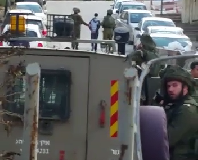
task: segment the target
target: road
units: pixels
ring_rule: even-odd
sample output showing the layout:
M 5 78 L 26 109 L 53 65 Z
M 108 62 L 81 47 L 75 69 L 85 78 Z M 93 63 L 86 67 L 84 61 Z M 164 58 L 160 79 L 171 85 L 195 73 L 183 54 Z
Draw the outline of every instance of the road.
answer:
M 106 11 L 111 8 L 110 7 L 111 3 L 112 5 L 112 1 L 108 2 L 110 1 L 47 1 L 47 10 L 48 14 L 59 14 L 63 15 L 65 14 L 67 15 L 72 13 L 73 11 L 73 7 L 77 7 L 80 8 L 81 12 L 82 13 L 80 13 L 83 18 L 84 21 L 88 23 L 93 17 L 94 15 L 94 13 L 98 13 L 99 16 L 97 17 L 101 20 L 106 15 Z M 87 26 L 83 26 L 82 24 L 81 29 L 81 39 L 90 39 L 90 32 Z M 48 45 L 49 47 L 53 47 L 54 45 L 58 48 L 60 48 L 62 49 L 66 47 L 70 47 L 71 46 L 70 43 L 56 42 L 49 42 Z M 91 44 L 81 44 L 83 43 L 79 44 L 79 49 L 86 50 L 90 50 L 91 48 Z M 132 51 L 132 46 L 129 46 L 127 45 L 126 49 L 128 53 L 131 49 Z M 102 29 L 100 29 L 99 36 L 98 40 L 99 38 L 101 41 L 102 37 Z

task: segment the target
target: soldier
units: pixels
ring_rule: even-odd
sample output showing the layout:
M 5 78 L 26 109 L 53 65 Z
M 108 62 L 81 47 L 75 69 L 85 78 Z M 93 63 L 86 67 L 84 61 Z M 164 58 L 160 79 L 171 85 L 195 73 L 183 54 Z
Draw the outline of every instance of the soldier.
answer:
M 101 25 L 104 29 L 103 34 L 103 40 L 112 40 L 114 31 L 116 24 L 115 25 L 115 20 L 111 15 L 113 14 L 112 10 L 107 10 L 107 15 L 106 15 L 101 23 Z M 109 46 L 109 51 L 111 47 L 112 46 Z
M 85 22 L 84 22 L 81 16 L 80 14 L 79 16 L 80 11 L 81 10 L 77 8 L 73 8 L 73 12 L 74 12 L 71 16 L 71 17 L 74 21 L 74 31 L 73 35 L 75 39 L 79 39 L 80 38 L 81 24 L 88 26 L 90 26 Z M 76 42 L 72 42 L 72 48 L 74 49 L 78 49 L 78 43 Z
M 195 61 L 191 63 L 190 67 L 191 71 L 190 70 L 191 75 L 195 78 L 198 78 L 198 61 Z M 196 80 L 196 85 L 194 94 L 192 96 L 196 101 L 198 104 L 198 83 Z
M 164 100 L 162 105 L 166 111 L 168 126 L 167 124 L 168 130 L 170 154 L 171 155 L 170 160 L 196 160 L 198 152 L 196 150 L 197 146 L 196 145 L 196 139 L 195 137 L 198 130 L 198 105 L 195 100 L 191 96 L 194 90 L 194 84 L 195 82 L 192 76 L 185 70 L 178 66 L 173 66 L 166 69 L 161 76 L 162 76 L 162 89 L 164 93 Z
M 132 53 L 127 56 L 127 60 L 129 57 L 130 61 L 136 61 L 136 64 L 140 66 L 143 64 L 141 63 L 145 63 L 151 60 L 159 57 L 159 56 L 156 50 L 156 45 L 155 43 L 150 36 L 151 35 L 146 34 L 142 34 L 142 36 L 140 38 L 141 44 L 142 46 L 140 50 L 133 51 Z M 155 77 L 158 76 L 159 72 L 161 69 L 161 65 L 158 63 L 152 65 L 150 71 L 149 76 Z

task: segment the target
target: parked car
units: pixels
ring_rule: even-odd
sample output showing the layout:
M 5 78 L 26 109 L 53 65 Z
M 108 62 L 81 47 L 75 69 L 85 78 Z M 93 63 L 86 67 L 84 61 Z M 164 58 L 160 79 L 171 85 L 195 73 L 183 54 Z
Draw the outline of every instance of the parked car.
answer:
M 113 10 L 113 14 L 116 14 L 116 9 L 117 11 L 120 7 L 123 1 L 124 2 L 130 2 L 134 0 L 118 0 L 113 2 L 115 3 L 112 5 L 111 5 Z
M 41 17 L 45 25 L 47 25 L 47 18 L 46 13 L 47 11 L 42 9 L 42 7 L 36 2 L 17 2 L 16 5 L 16 9 L 23 9 L 32 10 L 36 16 L 40 17 L 40 19 Z
M 183 29 L 179 27 L 172 27 L 158 26 L 151 26 L 147 27 L 146 31 L 144 32 L 149 34 L 154 33 L 159 33 L 164 34 L 162 33 L 167 34 L 181 34 L 179 35 L 183 34 Z
M 43 24 L 42 18 L 38 17 L 34 15 L 26 15 L 24 16 L 26 20 L 26 24 L 31 24 L 38 25 L 40 30 L 42 31 L 42 35 L 45 36 L 47 35 L 47 29 L 44 23 Z
M 147 27 L 152 26 L 163 26 L 176 27 L 176 26 L 173 21 L 173 20 L 168 18 L 154 17 L 146 17 L 142 18 L 142 19 L 139 23 L 137 28 L 136 26 L 134 32 L 133 36 L 133 40 L 134 46 L 135 47 L 137 46 L 136 42 L 137 44 L 137 40 L 140 38 L 137 36 L 138 34 L 142 35 L 142 33 L 146 31 Z
M 1 25 L 1 33 L 2 31 L 7 24 L 10 24 L 10 17 L 13 15 L 34 15 L 34 12 L 30 10 L 18 9 L 12 9 L 14 10 L 9 10 L 6 14 L 4 19 L 3 20 L 2 24 Z
M 129 30 L 129 35 L 130 33 L 129 40 L 129 44 L 132 44 L 133 40 L 133 36 L 135 28 L 136 27 L 137 27 L 139 22 L 140 22 L 142 18 L 147 17 L 151 17 L 152 15 L 150 11 L 148 10 L 124 10 L 120 16 L 120 18 L 116 20 L 116 26 L 119 27 L 127 27 Z
M 118 10 L 116 10 L 116 13 L 120 14 L 125 10 L 131 10 L 129 9 L 138 10 L 147 10 L 146 5 L 143 3 L 135 1 L 131 1 L 129 2 L 121 2 L 121 4 Z
M 1 46 L 20 46 L 18 45 L 25 46 L 29 46 L 31 48 L 43 47 L 47 47 L 47 43 L 44 41 L 26 41 L 22 40 L 20 41 L 16 40 L 18 41 L 1 42 L 0 45 Z M 39 30 L 39 26 L 34 24 L 26 24 L 25 29 L 26 29 L 25 36 L 26 37 L 32 37 L 43 38 L 43 36 L 40 29 Z M 11 24 L 9 24 L 5 26 L 2 32 L 4 34 L 9 33 L 10 25 Z
M 192 46 L 192 43 L 189 37 L 183 34 L 184 35 L 178 34 L 172 34 L 156 33 L 151 33 L 150 35 L 154 41 L 156 45 L 156 47 L 161 48 L 163 48 L 168 49 L 171 43 L 179 43 L 181 45 L 182 49 L 183 50 L 187 50 L 185 49 L 191 50 Z M 137 48 L 135 49 L 137 49 L 141 48 L 141 44 L 139 39 L 137 43 Z M 180 50 L 180 48 L 177 49 Z

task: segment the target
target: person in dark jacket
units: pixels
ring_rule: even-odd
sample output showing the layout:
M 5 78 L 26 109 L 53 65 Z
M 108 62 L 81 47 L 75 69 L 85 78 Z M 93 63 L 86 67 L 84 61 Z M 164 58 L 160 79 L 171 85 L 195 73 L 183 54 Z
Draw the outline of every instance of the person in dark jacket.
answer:
M 94 18 L 91 19 L 89 23 L 89 28 L 91 32 L 91 39 L 96 39 L 94 40 L 98 39 L 98 34 L 100 26 L 100 20 L 98 20 L 98 15 L 96 12 L 94 15 Z M 91 46 L 92 47 L 91 51 L 97 51 L 97 43 L 92 43 Z

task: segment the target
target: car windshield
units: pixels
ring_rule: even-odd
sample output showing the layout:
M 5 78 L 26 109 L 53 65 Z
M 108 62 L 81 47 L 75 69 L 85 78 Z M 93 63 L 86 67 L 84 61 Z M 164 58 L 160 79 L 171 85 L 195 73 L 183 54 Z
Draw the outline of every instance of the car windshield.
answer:
M 122 11 L 125 10 L 135 9 L 136 10 L 147 10 L 145 5 L 123 5 L 122 7 Z
M 130 16 L 130 23 L 139 23 L 143 17 L 149 17 L 153 16 L 149 13 L 131 13 Z
M 42 13 L 42 8 L 38 5 L 18 5 L 17 4 L 16 9 L 22 9 L 31 10 L 35 13 Z
M 168 26 L 166 27 L 170 26 L 168 27 L 173 27 L 176 25 L 171 21 L 167 21 L 153 20 L 147 20 L 143 23 L 142 30 L 145 31 L 146 31 L 147 27 L 152 26 Z
M 43 27 L 43 25 L 41 21 L 41 20 L 30 19 L 26 19 L 26 23 L 29 24 L 31 24 L 38 25 L 40 30 L 41 30 L 45 29 Z
M 117 4 L 116 2 L 115 9 L 119 9 L 119 8 L 121 4 L 121 2 L 118 2 Z
M 27 30 L 26 33 L 26 37 L 38 37 L 37 33 L 34 31 Z
M 169 43 L 174 42 L 175 42 L 175 41 L 180 43 L 183 47 L 186 47 L 188 45 L 189 39 L 187 38 L 175 38 L 161 37 L 152 37 L 152 38 L 156 44 L 157 47 L 161 47 L 168 46 Z

